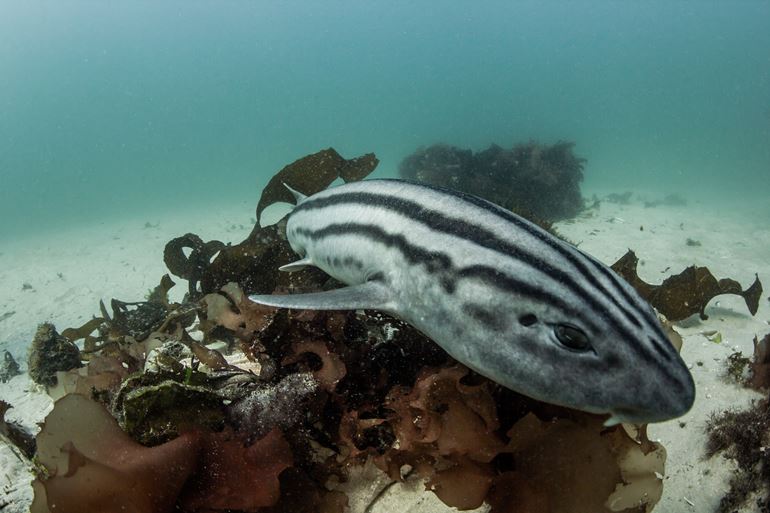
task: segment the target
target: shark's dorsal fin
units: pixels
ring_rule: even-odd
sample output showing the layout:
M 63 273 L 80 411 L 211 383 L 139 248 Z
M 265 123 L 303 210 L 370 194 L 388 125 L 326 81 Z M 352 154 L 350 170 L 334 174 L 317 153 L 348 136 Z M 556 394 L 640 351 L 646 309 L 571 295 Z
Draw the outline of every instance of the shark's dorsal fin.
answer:
M 375 309 L 385 311 L 393 311 L 394 307 L 392 295 L 387 286 L 378 281 L 371 281 L 364 283 L 324 292 L 301 294 L 277 295 L 254 295 L 249 297 L 250 300 L 263 305 L 284 308 L 315 310 L 344 310 Z
M 307 196 L 296 190 L 284 182 L 283 183 L 283 184 L 290 192 L 294 197 L 295 199 L 295 203 L 298 205 L 307 198 Z

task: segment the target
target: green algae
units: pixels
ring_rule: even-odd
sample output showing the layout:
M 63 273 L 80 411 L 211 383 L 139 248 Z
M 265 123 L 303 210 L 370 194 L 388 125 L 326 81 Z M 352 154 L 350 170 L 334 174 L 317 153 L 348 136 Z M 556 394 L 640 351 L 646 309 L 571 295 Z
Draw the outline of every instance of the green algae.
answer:
M 168 379 L 154 385 L 143 386 L 126 393 L 122 400 L 121 427 L 133 438 L 144 445 L 153 446 L 177 437 L 182 429 L 194 426 L 207 428 L 213 431 L 219 431 L 225 427 L 225 417 L 221 399 L 204 386 L 197 386 Z M 196 381 L 191 377 L 190 382 Z
M 727 357 L 727 364 L 725 372 L 726 377 L 732 382 L 744 385 L 747 384 L 747 379 L 746 375 L 751 359 L 743 356 L 742 352 L 734 352 Z

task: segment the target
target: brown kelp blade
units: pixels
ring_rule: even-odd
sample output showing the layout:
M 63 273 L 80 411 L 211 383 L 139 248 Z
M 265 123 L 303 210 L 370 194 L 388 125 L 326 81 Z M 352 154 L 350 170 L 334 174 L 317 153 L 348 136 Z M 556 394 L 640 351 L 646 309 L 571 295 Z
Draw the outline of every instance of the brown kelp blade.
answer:
M 728 278 L 717 280 L 706 267 L 690 266 L 678 274 L 666 278 L 661 285 L 652 285 L 639 278 L 637 271 L 638 257 L 630 250 L 610 267 L 619 274 L 659 311 L 672 321 L 682 320 L 698 312 L 701 319 L 706 319 L 705 308 L 715 296 L 723 294 L 735 294 L 743 297 L 751 314 L 756 315 L 762 291 L 762 286 L 757 276 L 751 286 L 744 291 L 738 282 Z
M 360 180 L 370 174 L 378 164 L 378 159 L 371 153 L 352 159 L 344 159 L 332 147 L 303 157 L 288 165 L 272 177 L 263 191 L 257 206 L 257 223 L 248 237 L 238 244 L 225 244 L 216 240 L 205 242 L 197 235 L 189 233 L 168 242 L 164 251 L 164 260 L 171 273 L 188 281 L 189 295 L 194 298 L 216 291 L 230 282 L 237 282 L 250 293 L 271 293 L 280 280 L 275 270 L 295 258 L 286 240 L 281 223 L 266 227 L 260 227 L 259 220 L 264 209 L 277 202 L 294 202 L 293 196 L 284 184 L 306 195 L 311 195 L 324 189 L 339 178 L 346 182 Z
M 263 191 L 258 204 L 256 212 L 257 224 L 259 224 L 262 212 L 269 206 L 277 202 L 294 203 L 294 198 L 284 184 L 288 185 L 302 193 L 309 196 L 327 188 L 335 179 L 340 178 L 346 182 L 360 180 L 369 175 L 376 167 L 379 161 L 372 152 L 350 160 L 342 158 L 332 147 L 301 158 L 286 166 L 271 179 Z
M 744 299 L 751 314 L 756 315 L 763 290 L 761 283 L 758 278 L 758 275 L 755 275 L 755 280 L 749 288 L 739 294 L 744 298 Z

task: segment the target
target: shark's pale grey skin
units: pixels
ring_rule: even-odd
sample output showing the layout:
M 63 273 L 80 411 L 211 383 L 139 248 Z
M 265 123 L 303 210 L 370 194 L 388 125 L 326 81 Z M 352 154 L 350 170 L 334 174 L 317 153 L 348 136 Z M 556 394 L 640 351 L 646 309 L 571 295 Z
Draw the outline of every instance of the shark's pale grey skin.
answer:
M 606 424 L 657 422 L 684 415 L 694 402 L 694 383 L 686 366 L 668 339 L 651 307 L 625 282 L 604 264 L 508 211 L 479 198 L 448 190 L 397 180 L 370 180 L 335 187 L 306 198 L 296 192 L 297 204 L 288 219 L 286 229 L 289 242 L 302 259 L 281 269 L 289 272 L 312 264 L 349 286 L 333 291 L 307 294 L 251 296 L 252 301 L 276 307 L 325 310 L 376 309 L 387 312 L 418 328 L 457 360 L 499 384 L 539 400 L 609 416 Z

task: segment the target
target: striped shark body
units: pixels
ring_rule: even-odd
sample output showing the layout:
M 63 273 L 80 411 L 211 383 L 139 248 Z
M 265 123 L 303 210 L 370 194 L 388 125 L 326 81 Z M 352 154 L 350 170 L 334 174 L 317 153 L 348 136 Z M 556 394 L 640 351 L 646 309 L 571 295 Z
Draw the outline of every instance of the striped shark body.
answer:
M 302 259 L 280 269 L 290 271 L 314 265 L 348 286 L 332 291 L 292 295 L 256 295 L 250 300 L 274 307 L 324 310 L 375 309 L 387 312 L 419 329 L 460 362 L 497 383 L 538 400 L 599 414 L 610 414 L 606 424 L 658 422 L 685 414 L 694 403 L 694 382 L 684 362 L 666 336 L 652 308 L 624 280 L 599 261 L 509 211 L 480 198 L 455 191 L 399 180 L 369 180 L 341 185 L 306 197 L 294 191 L 298 202 L 287 220 L 286 231 L 291 247 Z

